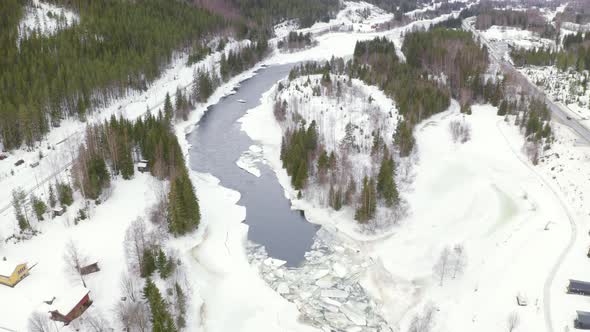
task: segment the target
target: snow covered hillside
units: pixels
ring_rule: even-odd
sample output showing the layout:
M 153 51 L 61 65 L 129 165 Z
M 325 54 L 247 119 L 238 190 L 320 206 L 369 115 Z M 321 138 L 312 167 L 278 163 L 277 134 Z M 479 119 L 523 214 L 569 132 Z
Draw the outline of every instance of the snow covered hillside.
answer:
M 19 25 L 19 33 L 21 40 L 35 31 L 45 35 L 50 35 L 75 24 L 79 21 L 78 15 L 70 10 L 37 0 L 33 0 L 30 6 L 26 7 L 26 12 L 24 17 Z

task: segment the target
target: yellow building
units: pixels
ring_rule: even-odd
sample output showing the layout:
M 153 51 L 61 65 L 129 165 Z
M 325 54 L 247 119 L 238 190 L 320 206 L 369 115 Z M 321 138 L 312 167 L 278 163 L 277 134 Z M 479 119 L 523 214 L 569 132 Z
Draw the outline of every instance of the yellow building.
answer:
M 0 259 L 0 284 L 6 285 L 12 287 L 13 287 L 17 284 L 29 274 L 29 268 L 26 263 L 16 263 L 8 261 L 4 258 L 5 259 Z

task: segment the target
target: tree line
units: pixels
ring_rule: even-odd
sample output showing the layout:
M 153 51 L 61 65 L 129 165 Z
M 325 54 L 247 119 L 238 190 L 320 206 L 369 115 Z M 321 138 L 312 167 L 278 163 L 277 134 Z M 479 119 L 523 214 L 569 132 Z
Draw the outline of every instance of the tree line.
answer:
M 98 200 L 104 192 L 110 185 L 110 178 L 119 175 L 124 179 L 131 179 L 135 173 L 134 160 L 147 159 L 148 168 L 152 175 L 160 179 L 168 179 L 170 183 L 169 190 L 164 206 L 169 232 L 174 235 L 181 235 L 193 230 L 198 226 L 200 219 L 200 210 L 197 198 L 186 167 L 183 155 L 175 135 L 172 130 L 169 118 L 160 111 L 157 115 L 148 114 L 134 122 L 125 119 L 112 116 L 110 120 L 87 128 L 85 144 L 81 145 L 72 170 L 75 185 L 86 199 Z
M 580 72 L 586 70 L 590 70 L 590 48 L 589 44 L 590 38 L 590 33 L 584 34 L 580 33 L 565 36 L 563 40 L 563 47 L 557 51 L 551 48 L 537 48 L 533 49 L 515 48 L 511 49 L 511 56 L 516 66 L 525 66 L 529 65 L 536 66 L 555 66 L 561 70 L 566 71 L 571 68 Z
M 48 36 L 35 31 L 22 39 L 18 39 L 18 21 L 22 17 L 23 7 L 28 1 L 8 0 L 2 2 L 1 20 L 4 24 L 0 40 L 1 57 L 0 66 L 0 129 L 4 146 L 9 150 L 23 143 L 31 145 L 50 130 L 51 125 L 57 126 L 63 118 L 74 116 L 83 120 L 87 112 L 97 107 L 105 106 L 114 99 L 125 95 L 132 89 L 143 89 L 159 75 L 164 65 L 170 61 L 173 51 L 190 45 L 191 41 L 200 39 L 227 24 L 221 17 L 179 1 L 151 0 L 136 2 L 116 0 L 87 1 L 83 0 L 53 0 L 49 2 L 74 10 L 80 17 L 79 23 Z
M 280 48 L 286 48 L 290 50 L 293 49 L 300 49 L 311 45 L 313 40 L 310 32 L 306 33 L 291 31 L 284 39 L 279 41 L 277 46 Z

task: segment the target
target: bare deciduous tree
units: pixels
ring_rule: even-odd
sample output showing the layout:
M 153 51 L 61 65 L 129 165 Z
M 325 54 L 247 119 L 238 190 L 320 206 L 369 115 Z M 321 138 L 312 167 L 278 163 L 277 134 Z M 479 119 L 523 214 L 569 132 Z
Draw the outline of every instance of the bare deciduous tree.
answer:
M 513 332 L 518 326 L 520 322 L 520 320 L 519 316 L 517 312 L 512 312 L 508 317 L 507 324 L 508 332 Z
M 51 322 L 47 313 L 33 312 L 28 320 L 28 331 L 33 332 L 57 332 L 58 330 L 55 325 L 55 324 Z
M 145 223 L 142 218 L 138 218 L 130 225 L 126 232 L 124 246 L 125 244 L 125 251 L 130 269 L 129 270 L 137 274 L 139 274 L 143 267 L 143 256 L 144 250 L 147 246 L 148 242 L 147 232 Z
M 471 128 L 468 123 L 463 120 L 454 120 L 449 123 L 449 128 L 451 133 L 452 139 L 454 143 L 461 142 L 459 143 L 464 143 L 470 140 L 471 136 Z
M 115 309 L 117 318 L 121 324 L 125 327 L 128 332 L 148 332 L 150 329 L 150 322 L 149 311 L 145 303 L 138 301 L 135 302 L 127 301 L 118 303 L 116 310 Z
M 443 249 L 437 262 L 434 266 L 434 271 L 435 275 L 439 280 L 439 285 L 443 287 L 444 280 L 448 272 L 449 268 L 450 258 L 451 252 L 448 246 Z
M 84 331 L 95 332 L 107 332 L 112 330 L 107 320 L 101 315 L 93 313 L 86 313 L 84 320 Z
M 66 266 L 71 273 L 77 277 L 79 277 L 85 287 L 86 285 L 83 274 L 81 272 L 81 268 L 87 265 L 88 259 L 84 256 L 79 248 L 71 238 L 67 243 L 65 248 L 64 259 Z
M 409 328 L 407 332 L 427 332 L 431 331 L 434 321 L 435 316 L 436 308 L 433 304 L 427 304 L 424 308 L 423 314 L 416 314 L 412 320 Z
M 139 286 L 137 285 L 137 281 L 134 275 L 127 273 L 123 273 L 121 277 L 120 284 L 121 290 L 124 295 L 125 296 L 130 300 L 134 302 L 138 300 L 138 294 Z
M 465 250 L 463 246 L 464 245 L 458 244 L 453 247 L 452 257 L 453 261 L 453 276 L 452 278 L 454 279 L 460 274 L 463 272 L 467 264 L 467 260 Z

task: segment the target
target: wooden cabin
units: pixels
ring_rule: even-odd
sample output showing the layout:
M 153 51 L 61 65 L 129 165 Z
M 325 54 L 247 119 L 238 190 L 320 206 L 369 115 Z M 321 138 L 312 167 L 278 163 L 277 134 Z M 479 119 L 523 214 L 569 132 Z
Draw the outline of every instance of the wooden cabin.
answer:
M 149 171 L 149 167 L 148 162 L 147 160 L 140 160 L 138 164 L 137 169 L 138 171 L 144 173 Z
M 574 327 L 577 329 L 582 329 L 586 330 L 590 329 L 590 312 L 580 311 L 575 312 L 577 313 L 576 317 L 574 321 Z
M 9 261 L 4 258 L 0 260 L 0 284 L 8 286 L 13 287 L 26 277 L 29 273 L 29 269 L 26 262 L 18 263 L 13 262 Z
M 65 212 L 65 211 L 64 207 L 60 206 L 56 206 L 56 207 L 52 209 L 52 216 L 55 217 L 63 215 Z
M 66 326 L 67 325 L 77 318 L 81 316 L 92 303 L 89 296 L 89 290 L 83 286 L 76 286 L 60 295 L 55 298 L 52 305 L 53 310 L 49 311 L 51 320 L 63 322 Z
M 96 272 L 100 271 L 100 269 L 98 265 L 98 262 L 94 262 L 94 263 L 89 264 L 80 268 L 80 273 L 83 275 L 87 275 Z
M 568 284 L 567 291 L 570 294 L 576 294 L 590 296 L 590 282 L 582 281 L 578 280 L 570 279 Z

